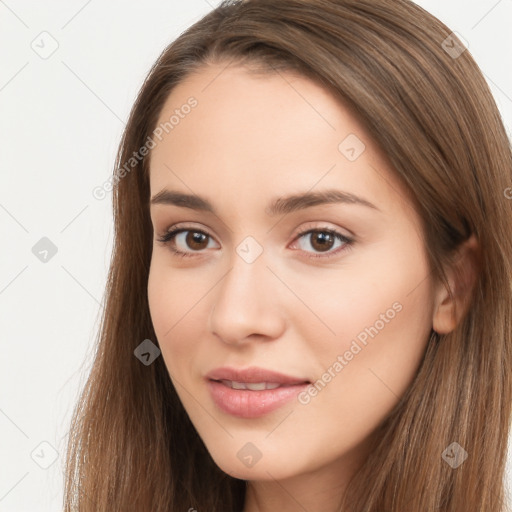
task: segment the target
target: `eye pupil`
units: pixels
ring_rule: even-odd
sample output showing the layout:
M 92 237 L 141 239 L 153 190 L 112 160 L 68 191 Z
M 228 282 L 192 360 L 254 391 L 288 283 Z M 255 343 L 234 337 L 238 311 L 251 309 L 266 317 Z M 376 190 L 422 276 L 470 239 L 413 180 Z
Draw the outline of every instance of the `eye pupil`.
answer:
M 186 237 L 186 242 L 188 246 L 195 249 L 200 250 L 204 248 L 200 245 L 208 238 L 205 234 L 197 232 L 189 231 Z
M 334 237 L 330 233 L 324 232 L 317 232 L 313 234 L 313 241 L 312 245 L 315 250 L 326 251 L 331 248 L 334 241 Z M 318 247 L 317 245 L 318 242 Z

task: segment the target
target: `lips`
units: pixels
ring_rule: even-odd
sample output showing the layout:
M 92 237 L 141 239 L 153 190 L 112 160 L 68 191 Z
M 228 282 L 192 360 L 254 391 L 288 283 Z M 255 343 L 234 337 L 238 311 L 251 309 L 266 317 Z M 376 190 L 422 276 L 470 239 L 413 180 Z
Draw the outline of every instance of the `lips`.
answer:
M 223 367 L 212 371 L 206 375 L 206 379 L 211 398 L 219 410 L 230 415 L 245 419 L 254 419 L 272 412 L 289 403 L 310 384 L 308 380 L 257 367 L 242 369 Z
M 251 367 L 244 369 L 240 369 L 228 367 L 222 367 L 209 372 L 206 376 L 207 379 L 217 381 L 228 381 L 232 383 L 245 384 L 256 384 L 260 383 L 271 384 L 277 384 L 280 386 L 291 386 L 299 384 L 311 383 L 306 379 L 288 375 L 258 367 Z

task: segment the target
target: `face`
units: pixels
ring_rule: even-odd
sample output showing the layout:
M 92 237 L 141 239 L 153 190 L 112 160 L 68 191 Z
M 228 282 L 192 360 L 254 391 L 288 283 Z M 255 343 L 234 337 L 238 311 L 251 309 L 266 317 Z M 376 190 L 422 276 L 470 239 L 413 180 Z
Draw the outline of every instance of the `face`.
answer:
M 217 465 L 233 477 L 248 480 L 281 479 L 324 471 L 338 475 L 365 458 L 369 438 L 410 385 L 421 360 L 432 325 L 434 295 L 418 216 L 386 160 L 352 112 L 316 83 L 295 74 L 251 75 L 246 68 L 217 65 L 202 69 L 174 88 L 163 109 L 158 124 L 169 123 L 151 153 L 150 178 L 154 240 L 148 287 L 150 313 L 166 367 L 186 411 Z M 256 367 L 293 377 L 296 384 L 282 382 L 277 390 L 232 389 L 229 382 L 211 382 L 207 375 L 221 367 L 243 370 Z M 257 374 L 217 375 L 218 379 L 280 383 L 277 376 Z M 164 234 L 179 229 L 164 243 Z M 193 202 L 178 194 L 195 196 Z

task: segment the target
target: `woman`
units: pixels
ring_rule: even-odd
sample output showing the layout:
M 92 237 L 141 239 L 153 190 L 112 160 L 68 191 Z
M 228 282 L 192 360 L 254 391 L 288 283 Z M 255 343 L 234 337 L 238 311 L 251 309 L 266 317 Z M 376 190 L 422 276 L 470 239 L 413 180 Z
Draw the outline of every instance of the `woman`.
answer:
M 503 482 L 510 414 L 512 213 L 507 194 L 512 182 L 512 153 L 505 129 L 485 80 L 463 43 L 441 22 L 406 0 L 252 0 L 224 3 L 187 30 L 161 54 L 140 91 L 124 133 L 114 173 L 115 242 L 97 358 L 73 419 L 69 442 L 65 510 L 240 511 L 300 510 L 390 512 L 439 510 L 448 512 L 505 511 Z

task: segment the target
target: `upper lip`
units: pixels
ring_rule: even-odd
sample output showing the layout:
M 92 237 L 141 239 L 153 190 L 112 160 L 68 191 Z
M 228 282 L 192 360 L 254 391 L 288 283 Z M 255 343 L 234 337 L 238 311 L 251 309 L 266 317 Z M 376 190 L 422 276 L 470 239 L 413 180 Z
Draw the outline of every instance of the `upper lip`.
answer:
M 207 378 L 213 380 L 228 380 L 243 383 L 259 383 L 263 382 L 270 383 L 276 383 L 290 385 L 306 383 L 309 383 L 308 379 L 298 378 L 262 368 L 258 367 L 251 367 L 243 369 L 227 367 L 222 367 L 213 370 L 206 375 Z

